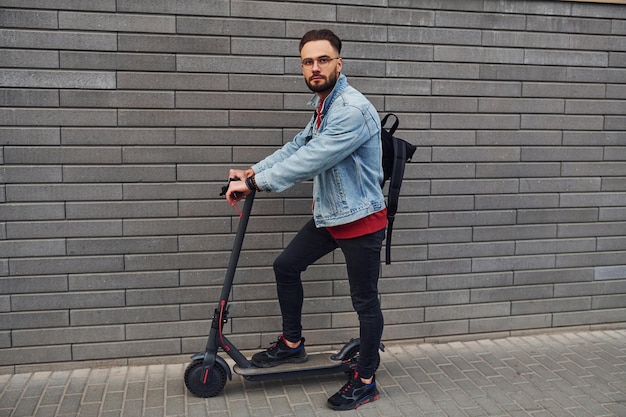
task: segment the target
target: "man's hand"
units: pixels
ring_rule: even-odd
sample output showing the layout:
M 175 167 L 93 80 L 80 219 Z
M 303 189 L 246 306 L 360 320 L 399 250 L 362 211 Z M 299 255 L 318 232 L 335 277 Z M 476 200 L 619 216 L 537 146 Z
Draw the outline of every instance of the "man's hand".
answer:
M 231 180 L 226 194 L 226 199 L 230 205 L 235 206 L 242 199 L 249 194 L 250 194 L 251 190 L 246 185 L 244 180 Z
M 234 207 L 237 203 L 251 192 L 245 183 L 245 180 L 249 177 L 255 175 L 254 169 L 250 168 L 246 170 L 234 169 L 230 169 L 229 174 L 229 185 L 228 189 L 226 193 L 226 199 L 230 205 Z M 236 179 L 240 181 L 234 180 Z

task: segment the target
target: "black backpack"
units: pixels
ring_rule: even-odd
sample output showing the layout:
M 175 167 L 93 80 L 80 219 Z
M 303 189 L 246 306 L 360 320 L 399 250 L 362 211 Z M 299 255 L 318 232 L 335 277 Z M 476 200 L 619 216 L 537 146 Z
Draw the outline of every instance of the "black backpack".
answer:
M 417 147 L 400 138 L 395 137 L 394 134 L 399 125 L 399 118 L 394 114 L 389 112 L 381 121 L 381 136 L 383 156 L 382 161 L 384 177 L 381 186 L 383 186 L 387 180 L 390 180 L 387 205 L 387 215 L 388 223 L 386 241 L 386 264 L 391 264 L 391 238 L 395 217 L 398 207 L 399 196 L 406 162 L 410 161 Z M 391 127 L 387 129 L 385 126 L 390 116 L 394 116 L 395 120 Z

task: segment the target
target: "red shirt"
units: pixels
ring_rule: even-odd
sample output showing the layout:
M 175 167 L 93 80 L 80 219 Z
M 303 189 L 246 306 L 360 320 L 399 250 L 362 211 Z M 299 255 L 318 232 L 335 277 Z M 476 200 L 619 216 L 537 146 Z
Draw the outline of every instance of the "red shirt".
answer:
M 326 228 L 334 239 L 348 239 L 362 236 L 381 230 L 387 226 L 387 208 L 350 223 Z

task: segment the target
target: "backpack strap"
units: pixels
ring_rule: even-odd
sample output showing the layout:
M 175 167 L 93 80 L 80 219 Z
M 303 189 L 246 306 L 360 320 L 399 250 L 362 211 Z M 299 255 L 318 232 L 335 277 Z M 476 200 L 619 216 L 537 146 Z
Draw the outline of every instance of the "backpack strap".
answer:
M 394 222 L 398 207 L 398 203 L 406 162 L 412 155 L 407 158 L 406 146 L 401 139 L 393 138 L 394 156 L 393 165 L 393 169 L 390 181 L 387 208 L 387 216 L 388 222 L 386 242 L 386 263 L 388 266 L 391 262 L 391 239 Z
M 398 118 L 395 114 L 391 113 L 387 113 L 381 121 L 381 128 L 384 128 L 386 124 L 389 117 L 392 116 L 395 118 L 395 122 L 392 124 L 391 128 L 387 129 L 392 136 L 394 134 L 399 125 L 399 120 Z

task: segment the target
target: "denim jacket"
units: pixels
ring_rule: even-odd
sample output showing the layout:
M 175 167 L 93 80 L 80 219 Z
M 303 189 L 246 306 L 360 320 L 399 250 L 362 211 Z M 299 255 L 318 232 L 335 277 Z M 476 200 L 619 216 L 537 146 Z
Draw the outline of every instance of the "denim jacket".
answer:
M 348 84 L 346 77 L 342 73 L 330 95 L 325 99 L 322 111 L 322 121 L 319 129 L 315 129 L 315 116 L 308 124 L 305 129 L 297 134 L 293 140 L 253 166 L 257 186 L 264 191 L 280 192 L 296 184 L 313 178 L 314 218 L 317 227 L 337 226 L 358 220 L 385 208 L 385 202 L 381 187 L 383 173 L 382 168 L 381 128 L 378 113 L 372 104 L 359 92 Z M 316 108 L 320 105 L 317 95 L 308 103 Z

